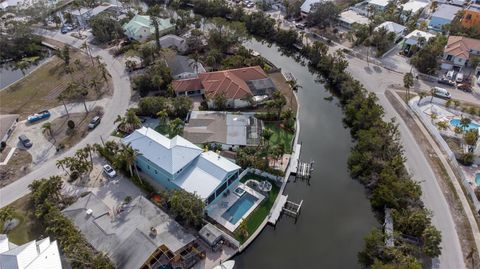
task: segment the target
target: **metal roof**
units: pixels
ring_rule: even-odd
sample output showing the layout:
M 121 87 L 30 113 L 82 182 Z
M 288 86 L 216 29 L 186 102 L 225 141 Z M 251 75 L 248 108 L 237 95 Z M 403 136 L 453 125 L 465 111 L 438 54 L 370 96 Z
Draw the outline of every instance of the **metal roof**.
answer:
M 173 175 L 183 168 L 201 154 L 202 150 L 198 147 L 184 138 L 177 136 L 172 139 L 167 138 L 154 130 L 146 127 L 139 128 L 121 141 L 125 144 L 130 144 L 132 148 L 138 150 L 142 155 L 144 157 L 152 162 L 172 175 Z
M 459 7 L 446 4 L 442 4 L 432 15 L 432 17 L 441 18 L 449 20 L 453 20 L 455 16 L 458 12 L 462 10 L 463 9 Z

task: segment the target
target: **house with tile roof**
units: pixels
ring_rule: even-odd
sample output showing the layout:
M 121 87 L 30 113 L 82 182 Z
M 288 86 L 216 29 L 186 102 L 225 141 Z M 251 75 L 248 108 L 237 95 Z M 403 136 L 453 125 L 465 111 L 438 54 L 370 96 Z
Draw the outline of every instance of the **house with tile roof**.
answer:
M 207 100 L 209 107 L 215 106 L 213 100 L 219 96 L 224 96 L 227 101 L 227 106 L 233 108 L 238 108 L 251 106 L 251 99 L 257 96 L 271 96 L 276 89 L 275 85 L 261 67 L 257 66 L 248 67 L 211 72 L 199 73 L 198 77 L 186 79 L 176 80 L 172 82 L 173 89 L 177 96 L 184 95 L 190 96 L 203 95 Z
M 154 181 L 154 185 L 164 189 L 182 189 L 186 191 L 197 195 L 204 200 L 207 206 L 207 211 L 209 206 L 214 204 L 221 195 L 238 184 L 240 167 L 217 154 L 211 151 L 205 151 L 189 141 L 178 135 L 170 139 L 150 128 L 142 127 L 123 139 L 122 144 L 128 144 L 140 153 L 136 159 L 136 164 L 139 170 L 146 174 Z
M 6 234 L 0 234 L 0 268 L 11 269 L 62 269 L 61 259 L 57 243 L 57 241 L 50 241 L 49 237 L 37 241 L 35 240 L 22 245 L 18 246 L 10 242 Z
M 445 47 L 443 56 L 444 62 L 441 67 L 445 69 L 450 69 L 454 66 L 463 67 L 468 65 L 468 62 L 471 57 L 476 56 L 480 57 L 480 40 L 461 36 L 449 36 L 447 43 Z
M 139 41 L 144 41 L 148 38 L 155 33 L 155 29 L 152 25 L 150 16 L 142 15 L 136 15 L 127 23 L 122 26 L 125 34 L 128 38 Z M 159 32 L 161 37 L 175 30 L 175 25 L 171 23 L 169 18 L 166 19 L 160 18 L 158 19 L 159 27 Z

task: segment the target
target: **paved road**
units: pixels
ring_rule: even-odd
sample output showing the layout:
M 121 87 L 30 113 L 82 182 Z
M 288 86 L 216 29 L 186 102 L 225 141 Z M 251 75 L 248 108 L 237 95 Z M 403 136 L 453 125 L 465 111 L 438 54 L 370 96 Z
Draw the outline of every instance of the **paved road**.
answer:
M 29 193 L 28 186 L 33 180 L 51 176 L 59 172 L 55 164 L 58 159 L 71 155 L 78 149 L 83 147 L 87 144 L 100 143 L 100 136 L 107 138 L 115 128 L 114 121 L 117 115 L 123 115 L 130 104 L 131 91 L 129 77 L 125 70 L 125 65 L 123 60 L 115 58 L 107 51 L 92 46 L 92 54 L 101 56 L 112 78 L 114 91 L 111 101 L 112 105 L 105 109 L 102 123 L 78 144 L 66 152 L 56 157 L 45 162 L 27 175 L 0 190 L 0 207 L 3 207 Z M 74 38 L 67 35 L 63 35 L 58 32 L 54 32 L 45 30 L 36 30 L 37 34 L 65 43 L 78 48 L 83 44 L 83 41 Z
M 432 223 L 442 232 L 442 254 L 437 261 L 435 261 L 434 268 L 465 268 L 461 246 L 457 235 L 454 221 L 448 205 L 442 191 L 435 178 L 435 175 L 416 140 L 411 132 L 405 123 L 386 98 L 384 94 L 385 90 L 393 83 L 402 83 L 403 76 L 380 67 L 373 68 L 371 64 L 369 69 L 365 62 L 356 58 L 350 58 L 348 71 L 365 86 L 367 90 L 375 92 L 379 99 L 380 104 L 385 108 L 385 118 L 388 119 L 395 117 L 399 125 L 401 136 L 401 141 L 404 147 L 407 160 L 406 165 L 408 169 L 412 174 L 414 179 L 419 181 L 422 188 L 422 198 L 427 208 L 433 211 L 433 215 Z

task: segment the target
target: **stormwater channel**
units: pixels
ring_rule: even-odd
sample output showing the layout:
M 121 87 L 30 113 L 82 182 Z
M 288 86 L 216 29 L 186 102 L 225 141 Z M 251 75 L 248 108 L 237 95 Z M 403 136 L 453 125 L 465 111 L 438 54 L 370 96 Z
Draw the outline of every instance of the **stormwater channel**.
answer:
M 373 227 L 378 226 L 370 207 L 363 186 L 349 176 L 347 161 L 352 144 L 349 132 L 342 124 L 342 112 L 335 99 L 329 102 L 323 98 L 330 96 L 321 83 L 316 82 L 316 76 L 310 73 L 307 66 L 303 66 L 292 58 L 281 54 L 275 45 L 271 46 L 251 40 L 244 45 L 256 51 L 286 72 L 292 73 L 301 87 L 298 94 L 300 110 L 300 131 L 299 142 L 303 143 L 301 154 L 301 161 L 314 161 L 314 170 L 309 186 L 306 181 L 289 182 L 285 191 L 289 200 L 296 202 L 303 200 L 302 211 L 297 223 L 291 218 L 283 215 L 275 227 L 267 226 L 249 247 L 236 257 L 236 268 L 242 269 L 279 268 L 360 268 L 357 259 L 357 253 L 363 248 L 363 238 Z

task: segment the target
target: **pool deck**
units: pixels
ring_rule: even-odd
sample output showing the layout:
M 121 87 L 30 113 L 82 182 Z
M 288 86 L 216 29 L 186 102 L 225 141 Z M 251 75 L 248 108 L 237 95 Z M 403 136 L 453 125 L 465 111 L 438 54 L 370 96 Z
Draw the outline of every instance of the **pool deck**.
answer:
M 232 232 L 241 224 L 242 220 L 249 216 L 258 206 L 265 198 L 265 196 L 256 191 L 242 183 L 239 183 L 234 189 L 240 187 L 244 189 L 246 193 L 250 194 L 258 199 L 249 209 L 243 216 L 243 217 L 234 224 L 233 224 L 221 216 L 230 208 L 230 207 L 244 195 L 239 196 L 232 191 L 227 196 L 223 197 L 213 205 L 208 211 L 208 215 L 221 225 L 227 229 Z

